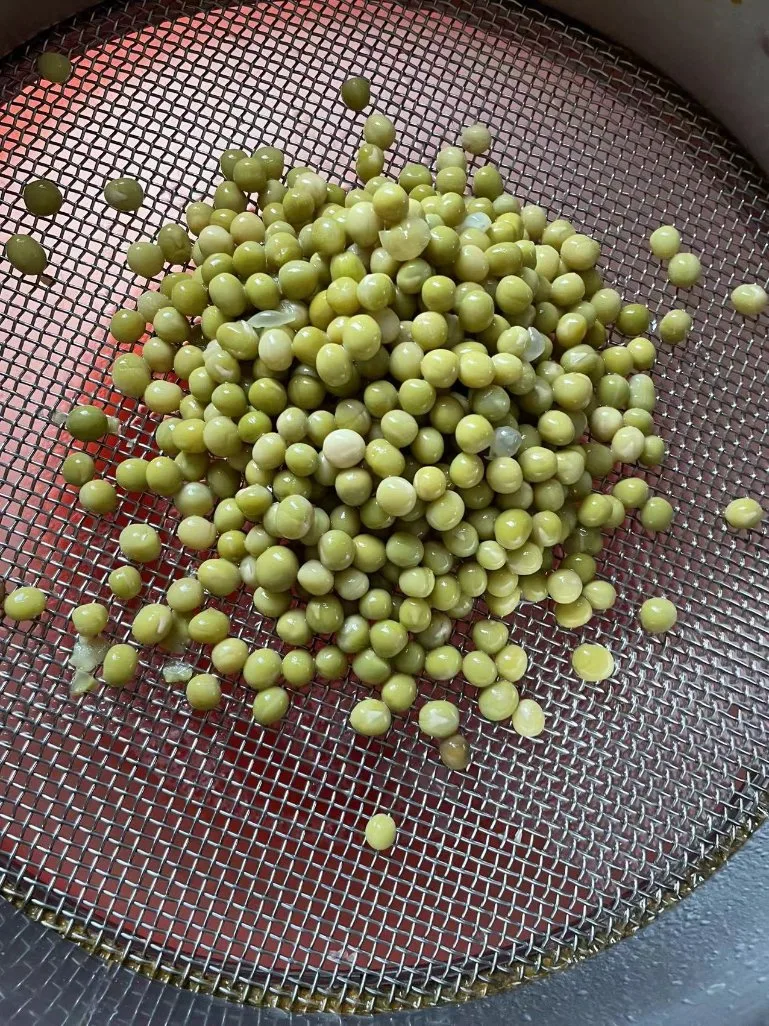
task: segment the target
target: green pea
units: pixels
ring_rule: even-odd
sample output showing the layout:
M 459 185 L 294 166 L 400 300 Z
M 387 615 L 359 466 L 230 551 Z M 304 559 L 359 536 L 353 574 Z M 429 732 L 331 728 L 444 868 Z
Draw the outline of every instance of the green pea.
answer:
M 76 632 L 86 637 L 94 637 L 100 634 L 107 625 L 108 613 L 107 608 L 98 603 L 93 602 L 78 606 L 71 612 L 71 620 Z
M 490 655 L 482 651 L 467 652 L 462 661 L 462 671 L 465 678 L 469 683 L 478 688 L 485 688 L 492 684 L 497 678 L 497 671 L 494 661 Z
M 557 604 L 555 610 L 555 618 L 559 625 L 565 628 L 574 629 L 588 623 L 592 616 L 592 607 L 585 597 L 583 595 L 575 601 L 570 603 Z
M 668 265 L 668 280 L 677 288 L 690 288 L 700 280 L 702 269 L 699 258 L 694 254 L 687 252 L 678 252 L 670 258 Z M 634 334 L 643 334 L 641 330 Z
M 672 225 L 663 225 L 653 231 L 650 236 L 649 240 L 651 252 L 660 260 L 669 260 L 677 254 L 679 250 L 681 242 L 681 236 L 677 229 Z
M 93 459 L 88 454 L 80 452 L 76 452 L 70 454 L 64 461 L 62 465 L 62 476 L 67 483 L 81 486 L 91 480 L 92 480 L 95 474 L 95 464 Z
M 419 726 L 421 731 L 428 736 L 442 739 L 454 736 L 459 726 L 459 711 L 453 703 L 447 701 L 438 700 L 426 702 L 421 708 L 419 714 Z
M 672 310 L 663 316 L 659 323 L 658 330 L 660 339 L 669 344 L 678 344 L 683 342 L 687 337 L 692 325 L 692 318 L 685 310 Z
M 769 301 L 769 296 L 764 288 L 755 283 L 740 284 L 732 291 L 730 299 L 735 310 L 743 316 L 752 317 L 758 317 Z
M 5 597 L 3 606 L 5 617 L 17 622 L 37 619 L 46 608 L 47 596 L 40 588 L 26 586 L 14 589 Z
M 587 582 L 584 586 L 582 597 L 586 599 L 594 610 L 602 611 L 612 608 L 616 601 L 616 590 L 610 582 L 597 580 Z
M 139 653 L 131 646 L 127 644 L 118 644 L 110 647 L 104 655 L 102 666 L 102 676 L 106 684 L 115 687 L 122 687 L 134 678 L 138 663 Z
M 136 597 L 140 592 L 142 584 L 141 576 L 136 568 L 127 565 L 117 567 L 110 572 L 108 583 L 111 591 L 118 598 L 128 601 Z
M 282 672 L 284 679 L 289 686 L 296 688 L 305 687 L 312 682 L 315 674 L 315 660 L 309 652 L 297 649 L 287 653 L 282 660 Z
M 289 709 L 289 693 L 281 687 L 268 687 L 259 691 L 253 702 L 252 711 L 253 719 L 262 726 L 270 726 L 280 721 Z
M 671 525 L 675 510 L 668 500 L 657 496 L 648 499 L 641 508 L 640 515 L 641 522 L 646 529 L 655 533 L 667 530 Z
M 620 333 L 628 337 L 642 336 L 647 330 L 650 322 L 650 316 L 648 308 L 639 303 L 632 303 L 622 307 L 616 319 L 616 326 Z
M 115 488 L 108 482 L 102 480 L 94 479 L 82 485 L 79 492 L 79 501 L 82 507 L 89 512 L 98 515 L 107 514 L 114 511 L 117 507 L 117 494 Z
M 315 659 L 317 674 L 321 679 L 331 681 L 343 679 L 346 675 L 348 664 L 346 656 L 340 649 L 330 644 L 318 650 Z
M 677 611 L 675 605 L 669 600 L 663 597 L 655 596 L 644 601 L 639 610 L 639 620 L 644 630 L 651 634 L 663 633 L 671 629 L 677 621 Z
M 108 205 L 121 212 L 130 212 L 139 208 L 144 200 L 144 194 L 141 185 L 134 179 L 127 177 L 120 177 L 107 182 L 103 191 L 104 198 Z
M 425 661 L 425 674 L 435 680 L 451 680 L 459 673 L 462 667 L 462 657 L 460 652 L 451 645 L 440 645 L 427 653 Z
M 218 679 L 210 674 L 197 674 L 190 678 L 186 685 L 186 699 L 191 708 L 200 711 L 209 711 L 218 707 L 221 701 L 221 689 Z
M 350 725 L 357 733 L 368 737 L 381 736 L 389 730 L 392 720 L 390 708 L 381 700 L 368 698 L 363 700 L 355 705 L 350 714 L 349 721 Z
M 257 691 L 264 691 L 274 686 L 281 677 L 282 669 L 282 661 L 279 653 L 275 649 L 264 648 L 256 650 L 249 655 L 243 667 L 242 674 L 244 679 L 248 686 Z
M 288 611 L 278 618 L 275 628 L 276 632 L 281 639 L 291 645 L 305 645 L 309 643 L 312 637 L 312 633 L 307 624 L 306 617 L 304 611 L 296 609 Z
M 724 511 L 724 516 L 728 524 L 735 529 L 750 529 L 759 525 L 763 518 L 764 513 L 760 504 L 754 499 L 747 497 L 740 497 L 729 502 Z
M 340 90 L 340 95 L 343 102 L 349 109 L 358 112 L 363 110 L 370 103 L 370 83 L 368 79 L 363 76 L 353 76 L 345 80 Z
M 481 714 L 485 719 L 494 722 L 500 722 L 511 718 L 519 706 L 519 693 L 515 685 L 507 680 L 502 679 L 482 689 L 478 697 L 478 707 Z
M 161 604 L 149 604 L 141 609 L 135 616 L 131 627 L 132 635 L 139 644 L 144 645 L 158 644 L 167 636 L 173 626 L 173 612 L 168 606 Z
M 188 627 L 190 639 L 213 646 L 228 636 L 230 627 L 230 621 L 228 616 L 219 610 L 208 608 L 197 613 L 190 619 Z

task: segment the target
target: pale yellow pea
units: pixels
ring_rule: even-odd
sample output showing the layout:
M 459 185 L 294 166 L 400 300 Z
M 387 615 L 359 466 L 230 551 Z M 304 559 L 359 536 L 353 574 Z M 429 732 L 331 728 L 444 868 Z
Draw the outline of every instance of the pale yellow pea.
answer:
M 576 648 L 572 655 L 572 666 L 577 676 L 586 681 L 598 682 L 609 678 L 614 671 L 615 663 L 613 655 L 607 648 L 599 644 L 583 643 Z
M 396 823 L 390 814 L 378 813 L 370 818 L 365 829 L 365 838 L 368 845 L 376 851 L 383 851 L 389 848 L 395 843 L 396 835 Z

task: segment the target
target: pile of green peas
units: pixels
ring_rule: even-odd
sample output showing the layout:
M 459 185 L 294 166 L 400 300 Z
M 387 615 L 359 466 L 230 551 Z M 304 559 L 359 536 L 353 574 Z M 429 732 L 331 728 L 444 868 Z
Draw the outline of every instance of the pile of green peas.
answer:
M 214 709 L 222 699 L 218 676 L 239 675 L 254 692 L 253 717 L 265 728 L 280 721 L 294 691 L 314 681 L 351 678 L 376 691 L 350 710 L 350 726 L 364 736 L 380 736 L 416 703 L 418 677 L 444 683 L 460 677 L 475 690 L 480 714 L 529 738 L 545 729 L 544 711 L 518 691 L 528 660 L 503 621 L 523 602 L 550 603 L 561 628 L 580 628 L 616 603 L 614 585 L 598 576 L 597 560 L 606 539 L 634 510 L 649 533 L 669 528 L 675 510 L 630 468 L 657 467 L 666 448 L 654 425 L 656 348 L 646 335 L 651 319 L 645 303 L 627 302 L 601 277 L 599 242 L 536 205 L 519 203 L 490 161 L 469 168 L 464 148 L 445 146 L 432 167 L 407 163 L 395 179 L 382 173 L 397 132 L 389 117 L 374 111 L 366 118 L 356 164 L 360 186 L 346 190 L 307 167 L 286 167 L 284 153 L 272 146 L 223 152 L 214 198 L 189 204 L 184 224 L 166 224 L 155 241 L 133 243 L 126 256 L 133 273 L 160 282 L 111 318 L 111 335 L 124 346 L 111 369 L 114 387 L 162 417 L 155 434 L 157 457 L 122 461 L 110 494 L 90 496 L 91 511 L 110 512 L 121 490 L 168 497 L 179 516 L 177 544 L 201 557 L 195 573 L 171 582 L 163 600 L 136 609 L 131 644 L 110 649 L 110 684 L 125 684 L 135 672 L 137 645 L 177 651 L 191 641 L 210 646 L 212 671 L 190 677 L 186 695 L 193 709 Z M 131 602 L 142 593 L 138 565 L 163 558 L 159 532 L 137 523 L 121 532 L 122 565 L 109 578 L 114 596 Z M 438 699 L 420 706 L 419 728 L 438 743 L 444 765 L 462 771 L 471 760 L 456 704 Z M 215 605 L 245 588 L 261 616 L 273 618 L 285 654 L 231 637 L 229 618 Z M 109 432 L 108 419 L 96 408 L 73 409 L 66 425 L 75 438 L 92 442 Z M 72 454 L 65 463 L 65 479 L 83 489 L 99 484 L 86 454 Z M 371 100 L 367 82 L 355 79 L 341 93 L 350 110 L 363 110 Z M 456 626 L 480 606 L 483 616 L 472 628 L 472 647 L 463 653 L 454 642 Z M 462 138 L 471 153 L 482 154 L 492 144 L 484 125 L 472 125 Z M 664 326 L 671 341 L 682 341 L 690 324 L 674 310 Z M 642 626 L 656 633 L 676 623 L 674 613 L 641 616 Z M 664 233 L 653 244 L 672 258 L 679 243 Z M 122 209 L 142 198 L 120 181 Z

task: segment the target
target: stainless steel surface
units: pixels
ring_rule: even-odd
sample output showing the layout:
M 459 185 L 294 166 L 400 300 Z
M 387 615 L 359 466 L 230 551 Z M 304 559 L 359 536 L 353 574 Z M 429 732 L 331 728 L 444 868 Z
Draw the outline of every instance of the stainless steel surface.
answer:
M 68 931 L 135 967 L 240 1000 L 322 1001 L 354 1010 L 451 1000 L 599 947 L 651 913 L 763 811 L 768 727 L 766 530 L 738 536 L 725 532 L 719 511 L 734 494 L 767 492 L 765 392 L 767 377 L 766 319 L 743 323 L 725 302 L 732 282 L 762 280 L 769 221 L 766 184 L 720 130 L 671 87 L 620 51 L 536 9 L 515 4 L 230 5 L 148 3 L 100 9 L 50 40 L 75 54 L 75 75 L 64 88 L 37 85 L 29 53 L 5 64 L 0 97 L 0 236 L 34 227 L 51 251 L 53 283 L 46 290 L 9 275 L 0 285 L 3 465 L 0 574 L 16 584 L 42 582 L 56 597 L 52 615 L 30 629 L 3 624 L 0 827 L 4 893 L 71 924 Z M 335 94 L 347 73 L 369 72 L 379 107 L 398 118 L 401 139 L 393 166 L 431 156 L 471 116 L 495 126 L 494 156 L 518 193 L 606 238 L 605 277 L 662 311 L 681 304 L 697 313 L 688 345 L 664 352 L 658 364 L 659 417 L 671 451 L 663 473 L 648 475 L 680 507 L 673 531 L 653 540 L 635 525 L 615 532 L 600 560 L 623 596 L 614 612 L 577 633 L 559 630 L 549 612 L 525 604 L 510 621 L 532 661 L 524 689 L 546 705 L 548 733 L 536 743 L 520 742 L 507 727 L 479 722 L 466 695 L 455 687 L 477 753 L 472 773 L 451 777 L 409 720 L 383 740 L 362 741 L 344 727 L 356 690 L 316 687 L 296 701 L 280 731 L 262 731 L 250 722 L 247 689 L 231 681 L 223 710 L 204 719 L 187 713 L 181 692 L 162 683 L 158 658 L 145 663 L 139 686 L 71 701 L 67 698 L 68 612 L 86 595 L 104 598 L 120 525 L 139 512 L 172 532 L 175 517 L 163 503 L 126 498 L 108 526 L 81 515 L 57 475 L 65 443 L 49 416 L 86 394 L 114 401 L 102 377 L 114 354 L 106 332 L 110 310 L 142 291 L 122 265 L 123 248 L 210 191 L 220 148 L 277 141 L 296 163 L 310 162 L 332 175 L 349 168 L 361 122 L 342 111 Z M 645 250 L 650 229 L 674 220 L 707 268 L 702 285 L 677 297 Z M 569 671 L 569 652 L 581 638 L 603 639 L 617 655 L 618 673 L 605 684 L 578 683 Z M 42 172 L 60 180 L 68 198 L 58 218 L 35 226 L 19 200 L 24 180 Z M 633 614 L 640 600 L 658 589 L 680 604 L 680 627 L 663 642 L 642 636 Z M 148 201 L 136 217 L 115 214 L 99 198 L 105 177 L 132 173 L 147 184 Z M 360 846 L 362 823 L 381 802 L 401 823 L 398 848 L 383 858 Z M 153 418 L 122 401 L 123 453 L 146 445 Z M 241 635 L 256 646 L 270 633 L 242 600 L 233 611 Z M 157 591 L 186 564 L 176 557 L 144 576 Z M 111 632 L 122 641 L 136 607 L 112 604 Z M 113 445 L 98 454 L 113 473 Z

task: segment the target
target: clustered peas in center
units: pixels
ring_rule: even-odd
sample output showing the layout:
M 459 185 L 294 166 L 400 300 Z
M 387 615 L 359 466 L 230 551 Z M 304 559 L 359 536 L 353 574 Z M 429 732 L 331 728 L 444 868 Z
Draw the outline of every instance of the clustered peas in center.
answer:
M 283 152 L 273 147 L 225 151 L 220 160 L 223 177 L 210 202 L 192 202 L 183 225 L 165 224 L 155 242 L 132 243 L 126 257 L 133 272 L 148 279 L 177 264 L 131 308 L 117 310 L 110 325 L 116 342 L 132 347 L 116 357 L 112 372 L 115 388 L 163 417 L 155 434 L 158 456 L 123 460 L 116 470 L 117 489 L 167 496 L 178 512 L 177 540 L 201 560 L 194 574 L 171 582 L 164 599 L 139 608 L 132 625 L 133 642 L 180 651 L 189 640 L 211 646 L 211 672 L 180 674 L 193 709 L 214 709 L 222 700 L 218 675 L 239 674 L 254 691 L 253 718 L 267 728 L 285 716 L 293 689 L 348 676 L 375 690 L 349 712 L 350 727 L 364 736 L 382 736 L 416 702 L 418 677 L 446 683 L 459 676 L 476 692 L 480 715 L 530 739 L 544 730 L 544 711 L 518 691 L 529 661 L 503 621 L 522 601 L 551 602 L 560 627 L 580 628 L 616 602 L 613 584 L 598 578 L 596 560 L 605 539 L 634 509 L 649 532 L 667 529 L 675 511 L 638 476 L 624 476 L 612 487 L 601 483 L 618 469 L 660 464 L 666 447 L 654 427 L 653 343 L 644 336 L 650 316 L 644 303 L 626 301 L 601 278 L 599 242 L 513 196 L 491 162 L 469 168 L 464 150 L 480 156 L 492 143 L 485 125 L 468 126 L 461 147 L 444 146 L 432 168 L 406 163 L 395 180 L 382 174 L 396 127 L 376 111 L 366 119 L 356 165 L 362 187 L 345 190 L 306 167 L 285 168 Z M 449 769 L 464 770 L 471 759 L 456 704 L 438 697 L 420 705 L 419 725 Z M 154 527 L 135 522 L 119 535 L 124 564 L 109 577 L 114 596 L 130 602 L 142 589 L 138 565 L 159 559 L 163 542 Z M 250 649 L 215 603 L 245 588 L 288 650 Z M 64 470 L 92 513 L 115 509 L 118 490 L 96 477 L 93 461 L 72 455 Z M 95 406 L 73 408 L 65 424 L 74 437 L 91 442 L 111 430 L 110 420 Z M 136 672 L 136 648 L 115 644 L 105 657 L 104 680 L 120 687 Z M 574 666 L 587 680 L 611 673 L 612 657 L 597 646 L 582 646 Z M 104 628 L 102 607 L 77 609 L 74 626 L 92 636 Z M 126 211 L 141 202 L 140 190 L 113 181 L 108 202 Z M 342 94 L 355 111 L 369 104 L 367 88 L 356 80 Z M 457 627 L 479 604 L 483 614 L 460 651 Z M 670 340 L 680 341 L 689 327 L 670 315 Z M 664 630 L 663 616 L 648 629 Z

